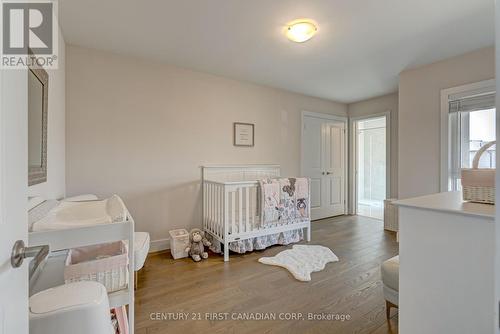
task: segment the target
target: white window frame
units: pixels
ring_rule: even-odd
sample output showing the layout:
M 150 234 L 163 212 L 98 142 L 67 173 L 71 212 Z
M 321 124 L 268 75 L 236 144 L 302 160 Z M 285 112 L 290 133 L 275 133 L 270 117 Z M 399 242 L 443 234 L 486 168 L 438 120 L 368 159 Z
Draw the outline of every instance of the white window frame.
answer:
M 496 92 L 495 79 L 491 79 L 478 82 L 445 89 L 441 90 L 441 110 L 440 135 L 441 139 L 440 152 L 440 192 L 448 192 L 449 168 L 450 140 L 449 127 L 449 101 L 458 99 L 473 95 L 481 94 L 485 93 Z

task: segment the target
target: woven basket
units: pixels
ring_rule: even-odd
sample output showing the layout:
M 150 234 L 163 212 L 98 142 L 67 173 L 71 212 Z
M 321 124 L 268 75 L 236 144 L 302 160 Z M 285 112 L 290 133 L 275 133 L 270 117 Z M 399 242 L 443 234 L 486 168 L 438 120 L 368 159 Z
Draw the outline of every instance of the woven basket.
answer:
M 461 174 L 461 178 L 463 190 L 463 199 L 466 201 L 490 204 L 495 204 L 495 175 L 496 169 L 482 168 L 483 169 L 478 168 L 481 156 L 487 149 L 496 144 L 495 140 L 484 145 L 476 154 L 473 161 L 473 167 L 469 169 L 462 169 Z
M 128 284 L 128 254 L 127 245 L 122 241 L 110 243 L 83 247 L 71 249 L 66 260 L 66 265 L 64 271 L 64 278 L 66 283 L 81 281 L 96 281 L 104 285 L 109 293 L 127 288 Z

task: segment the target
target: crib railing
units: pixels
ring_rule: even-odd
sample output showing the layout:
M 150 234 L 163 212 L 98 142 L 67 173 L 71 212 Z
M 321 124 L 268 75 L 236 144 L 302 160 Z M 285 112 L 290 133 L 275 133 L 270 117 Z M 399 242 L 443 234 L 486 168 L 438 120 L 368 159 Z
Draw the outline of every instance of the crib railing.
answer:
M 221 183 L 212 181 L 204 181 L 203 192 L 203 223 L 205 230 L 209 231 L 213 236 L 222 241 L 231 235 L 231 240 L 238 240 L 237 235 L 251 232 L 259 228 L 255 226 L 259 219 L 258 204 L 258 182 Z
M 223 222 L 224 200 L 224 195 L 225 189 L 224 184 L 213 182 L 208 181 L 204 181 L 203 188 L 203 225 L 206 231 L 211 232 L 215 237 L 222 238 L 223 236 L 223 226 L 218 222 Z
M 253 231 L 256 224 L 256 220 L 258 220 L 257 203 L 258 183 L 248 184 L 240 184 L 237 186 L 227 186 L 227 196 L 226 198 L 228 202 L 227 209 L 228 207 L 228 219 L 226 219 L 229 235 L 235 235 Z

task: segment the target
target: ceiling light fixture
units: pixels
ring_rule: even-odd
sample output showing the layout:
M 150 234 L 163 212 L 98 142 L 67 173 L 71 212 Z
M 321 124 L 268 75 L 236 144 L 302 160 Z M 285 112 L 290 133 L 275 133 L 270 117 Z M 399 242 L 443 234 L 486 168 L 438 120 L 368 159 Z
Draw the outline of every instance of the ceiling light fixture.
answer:
M 300 43 L 305 42 L 310 39 L 315 35 L 318 30 L 317 25 L 312 20 L 308 19 L 298 19 L 289 23 L 286 28 L 286 35 L 288 39 L 294 42 Z

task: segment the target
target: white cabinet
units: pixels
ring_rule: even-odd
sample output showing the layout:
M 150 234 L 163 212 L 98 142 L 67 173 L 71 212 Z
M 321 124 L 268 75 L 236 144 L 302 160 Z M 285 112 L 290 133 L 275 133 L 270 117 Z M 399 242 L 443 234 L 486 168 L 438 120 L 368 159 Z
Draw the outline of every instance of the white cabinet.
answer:
M 495 206 L 482 204 L 464 203 L 459 192 L 448 192 L 395 202 L 399 209 L 400 266 L 399 299 L 399 324 L 400 332 L 405 334 L 438 333 L 470 334 L 493 333 L 496 323 L 494 315 L 495 304 L 494 295 L 494 216 Z

